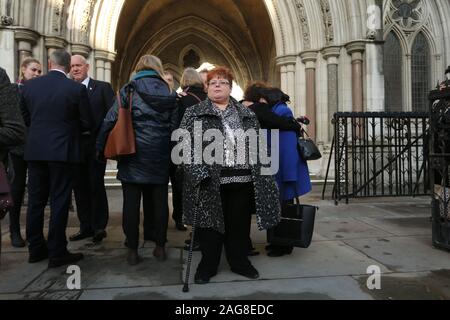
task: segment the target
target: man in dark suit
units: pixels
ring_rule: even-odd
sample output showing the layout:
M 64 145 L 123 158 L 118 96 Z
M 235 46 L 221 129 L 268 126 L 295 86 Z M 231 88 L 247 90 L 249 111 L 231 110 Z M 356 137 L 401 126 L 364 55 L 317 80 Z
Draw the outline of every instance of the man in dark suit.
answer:
M 104 182 L 104 178 L 106 167 L 106 161 L 101 161 L 97 159 L 95 152 L 95 139 L 103 121 L 107 113 L 113 104 L 114 93 L 110 84 L 105 82 L 93 80 L 88 75 L 89 69 L 89 65 L 84 57 L 80 55 L 73 55 L 71 61 L 71 76 L 73 80 L 84 85 L 87 89 L 92 114 L 94 118 L 94 129 L 91 136 L 83 139 L 82 143 L 83 161 L 79 167 L 77 173 L 74 183 L 74 190 L 78 217 L 80 221 L 80 231 L 70 237 L 70 241 L 78 241 L 92 236 L 94 243 L 101 242 L 106 236 L 106 228 L 109 216 L 108 203 Z
M 29 262 L 34 263 L 44 260 L 49 257 L 49 268 L 75 263 L 84 257 L 81 253 L 71 253 L 67 250 L 66 231 L 71 194 L 73 186 L 73 170 L 75 165 L 81 161 L 80 148 L 80 138 L 83 133 L 88 135 L 92 128 L 92 118 L 90 111 L 86 88 L 79 84 L 67 78 L 67 74 L 70 70 L 70 54 L 64 50 L 56 50 L 51 54 L 48 64 L 50 70 L 48 75 L 26 82 L 23 88 L 24 119 L 29 128 L 24 158 L 28 163 L 28 188 L 29 200 L 27 216 L 27 239 L 29 243 Z M 43 232 L 44 222 L 44 212 L 49 196 L 51 210 L 49 226 L 48 244 L 45 240 Z

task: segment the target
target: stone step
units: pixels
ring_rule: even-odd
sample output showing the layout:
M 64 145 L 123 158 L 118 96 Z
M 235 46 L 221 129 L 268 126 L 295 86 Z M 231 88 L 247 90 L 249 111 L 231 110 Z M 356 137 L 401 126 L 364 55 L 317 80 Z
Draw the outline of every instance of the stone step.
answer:
M 105 175 L 105 185 L 107 189 L 121 188 L 121 184 L 119 180 L 116 179 L 117 171 L 118 170 L 112 169 L 110 170 L 106 170 Z M 315 185 L 322 185 L 325 183 L 325 179 L 316 175 L 312 174 L 310 176 L 312 184 Z M 332 185 L 334 182 L 333 178 L 327 181 L 328 185 Z

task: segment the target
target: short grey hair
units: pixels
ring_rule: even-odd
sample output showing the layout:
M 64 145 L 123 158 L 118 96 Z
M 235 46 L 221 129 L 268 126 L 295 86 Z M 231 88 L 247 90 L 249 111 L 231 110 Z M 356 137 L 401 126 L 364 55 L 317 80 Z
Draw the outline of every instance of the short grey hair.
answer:
M 68 71 L 70 70 L 71 66 L 71 56 L 66 50 L 62 49 L 58 49 L 53 52 L 50 56 L 49 60 L 54 64 L 63 67 Z

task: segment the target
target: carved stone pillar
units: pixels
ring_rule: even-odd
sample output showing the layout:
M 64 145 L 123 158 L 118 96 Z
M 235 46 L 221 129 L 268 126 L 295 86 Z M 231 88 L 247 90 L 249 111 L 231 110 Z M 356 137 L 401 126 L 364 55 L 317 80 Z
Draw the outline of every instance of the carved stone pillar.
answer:
M 285 56 L 281 56 L 276 58 L 277 64 L 280 68 L 281 76 L 281 90 L 290 96 L 292 106 L 294 106 L 294 114 L 298 114 L 299 109 L 295 102 L 295 77 L 296 55 L 287 55 Z
M 17 43 L 18 56 L 19 66 L 20 66 L 22 62 L 25 58 L 30 57 L 34 54 L 32 54 L 33 47 L 37 42 L 40 36 L 37 32 L 27 29 L 16 29 L 14 32 L 14 36 Z
M 353 112 L 364 112 L 363 101 L 363 54 L 365 50 L 366 43 L 361 41 L 354 41 L 356 42 L 351 42 L 346 45 L 347 52 L 351 55 L 352 59 L 352 94 L 353 108 Z
M 97 80 L 105 81 L 111 83 L 112 72 L 112 64 L 115 60 L 116 55 L 113 53 L 107 51 L 101 50 L 96 50 L 94 55 L 96 63 L 96 74 L 95 76 Z
M 323 58 L 327 61 L 327 75 L 328 109 L 328 128 L 330 128 L 328 131 L 328 138 L 330 142 L 333 139 L 334 133 L 332 129 L 331 122 L 333 118 L 335 113 L 339 111 L 339 88 L 338 73 L 339 69 L 338 67 L 339 63 L 338 60 L 340 53 L 341 47 L 337 46 L 331 46 L 323 49 L 322 54 Z
M 45 46 L 47 49 L 47 60 L 55 50 L 64 49 L 66 48 L 68 44 L 66 40 L 62 38 L 58 37 L 51 36 L 45 38 Z
M 302 61 L 306 66 L 306 116 L 312 121 L 308 127 L 308 133 L 310 137 L 314 140 L 316 139 L 317 131 L 317 120 L 316 89 L 316 64 L 318 52 L 316 51 L 305 51 L 300 54 Z
M 92 50 L 92 48 L 90 46 L 83 44 L 76 43 L 78 44 L 73 44 L 71 47 L 71 51 L 72 55 L 80 55 L 86 58 L 86 59 L 88 58 L 90 53 Z

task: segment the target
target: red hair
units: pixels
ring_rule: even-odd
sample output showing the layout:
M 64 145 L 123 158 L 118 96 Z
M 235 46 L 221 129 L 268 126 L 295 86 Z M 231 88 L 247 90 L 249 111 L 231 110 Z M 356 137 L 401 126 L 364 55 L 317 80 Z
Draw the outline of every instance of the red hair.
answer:
M 234 77 L 230 69 L 229 69 L 225 67 L 219 66 L 214 69 L 208 72 L 207 77 L 207 82 L 208 84 L 211 80 L 212 79 L 216 77 L 221 78 L 223 78 L 229 81 L 231 86 L 233 86 L 232 85 L 234 78 Z

